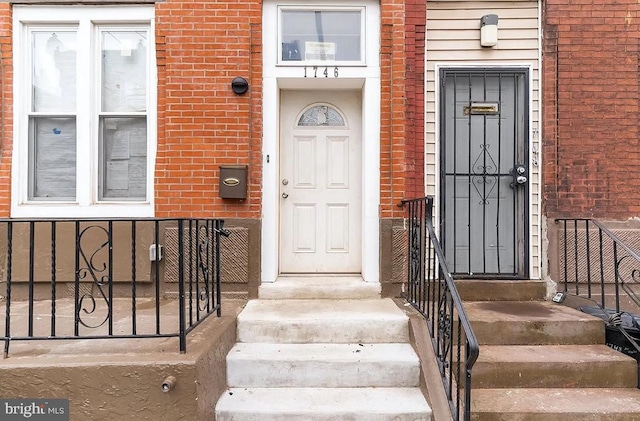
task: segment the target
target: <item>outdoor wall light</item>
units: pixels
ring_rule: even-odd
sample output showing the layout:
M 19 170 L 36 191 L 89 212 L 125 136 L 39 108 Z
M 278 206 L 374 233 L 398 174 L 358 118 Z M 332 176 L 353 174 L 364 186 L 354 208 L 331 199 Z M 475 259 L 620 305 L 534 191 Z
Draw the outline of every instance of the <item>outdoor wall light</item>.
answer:
M 498 39 L 498 16 L 494 14 L 488 14 L 481 17 L 480 39 L 480 43 L 482 47 L 493 47 L 497 45 Z
M 247 80 L 245 78 L 241 77 L 237 77 L 232 80 L 231 85 L 232 91 L 236 94 L 240 95 L 246 93 L 248 89 L 249 85 Z

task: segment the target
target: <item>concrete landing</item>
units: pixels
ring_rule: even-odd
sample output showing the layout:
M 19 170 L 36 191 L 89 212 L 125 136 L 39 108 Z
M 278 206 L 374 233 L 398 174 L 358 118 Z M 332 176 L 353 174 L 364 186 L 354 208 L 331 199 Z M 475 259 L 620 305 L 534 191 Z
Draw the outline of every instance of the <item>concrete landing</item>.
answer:
M 259 297 L 262 299 L 373 299 L 380 298 L 381 286 L 379 283 L 368 283 L 363 281 L 362 276 L 282 276 L 272 283 L 262 283 L 259 288 Z
M 217 409 L 217 421 L 328 421 L 339 420 L 362 421 L 429 421 L 431 412 L 419 389 L 415 388 L 384 388 L 232 388 L 219 399 Z

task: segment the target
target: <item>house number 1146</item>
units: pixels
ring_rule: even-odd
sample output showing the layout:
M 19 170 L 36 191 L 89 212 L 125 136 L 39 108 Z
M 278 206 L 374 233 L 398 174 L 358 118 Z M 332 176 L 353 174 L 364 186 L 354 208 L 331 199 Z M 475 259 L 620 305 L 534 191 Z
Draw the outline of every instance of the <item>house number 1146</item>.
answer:
M 313 77 L 315 78 L 325 76 L 323 77 L 329 77 L 330 72 L 328 67 L 325 67 L 323 71 L 318 66 L 314 66 L 308 70 L 308 68 L 304 66 L 304 77 Z M 334 67 L 333 72 L 333 77 L 337 78 L 339 75 L 338 67 Z M 320 72 L 320 76 L 318 74 L 319 70 Z

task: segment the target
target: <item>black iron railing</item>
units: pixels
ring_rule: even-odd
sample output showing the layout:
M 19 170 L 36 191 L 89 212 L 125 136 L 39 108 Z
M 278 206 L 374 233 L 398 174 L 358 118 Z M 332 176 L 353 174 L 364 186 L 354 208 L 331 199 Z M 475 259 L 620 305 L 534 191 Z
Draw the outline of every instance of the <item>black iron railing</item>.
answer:
M 221 315 L 220 237 L 230 235 L 224 228 L 224 221 L 216 219 L 162 219 L 20 220 L 0 220 L 0 267 L 3 276 L 0 280 L 0 310 L 0 319 L 4 324 L 4 358 L 8 357 L 10 342 L 15 341 L 127 338 L 179 338 L 179 352 L 186 352 L 186 335 L 211 314 Z
M 453 419 L 470 421 L 471 397 L 471 382 L 472 368 L 479 355 L 479 345 L 472 329 L 456 287 L 447 266 L 445 258 L 433 225 L 433 197 L 428 197 L 412 200 L 405 200 L 401 203 L 407 208 L 408 236 L 407 280 L 405 297 L 410 304 L 423 315 L 427 323 Z
M 640 310 L 640 256 L 618 236 L 598 221 L 590 219 L 557 219 L 556 223 L 560 225 L 558 246 L 560 258 L 559 269 L 563 291 L 573 295 L 590 299 L 602 308 L 609 308 L 617 312 Z

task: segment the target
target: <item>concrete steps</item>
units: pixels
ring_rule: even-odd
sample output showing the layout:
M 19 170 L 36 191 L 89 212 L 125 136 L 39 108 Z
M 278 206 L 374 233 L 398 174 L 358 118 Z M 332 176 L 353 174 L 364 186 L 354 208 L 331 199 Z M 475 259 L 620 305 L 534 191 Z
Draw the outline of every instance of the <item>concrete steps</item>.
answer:
M 289 292 L 265 285 L 259 292 L 270 298 L 250 301 L 238 318 L 237 342 L 227 356 L 227 380 L 229 388 L 219 399 L 216 408 L 216 420 L 221 421 L 263 421 L 298 420 L 431 421 L 431 410 L 419 388 L 420 362 L 409 342 L 408 318 L 391 299 L 372 298 L 372 289 L 367 285 L 340 287 L 337 279 L 310 279 L 311 289 L 297 285 L 300 280 L 288 279 L 277 288 L 292 282 Z M 311 299 L 313 288 L 328 289 L 332 285 L 343 293 L 319 294 L 323 299 Z M 351 284 L 353 279 L 345 279 L 345 284 Z
M 476 281 L 485 283 L 482 289 L 473 283 L 463 295 L 474 300 L 463 303 L 480 344 L 480 355 L 472 373 L 472 389 L 471 419 L 477 421 L 553 421 L 558 420 L 621 421 L 640 420 L 640 391 L 637 387 L 637 361 L 604 345 L 604 322 L 600 319 L 558 304 L 542 301 L 538 292 L 534 292 L 533 300 L 511 291 L 502 295 L 503 301 L 493 299 L 500 293 L 492 294 L 491 290 L 505 290 L 504 281 Z M 525 285 L 522 290 L 536 291 L 535 287 Z

